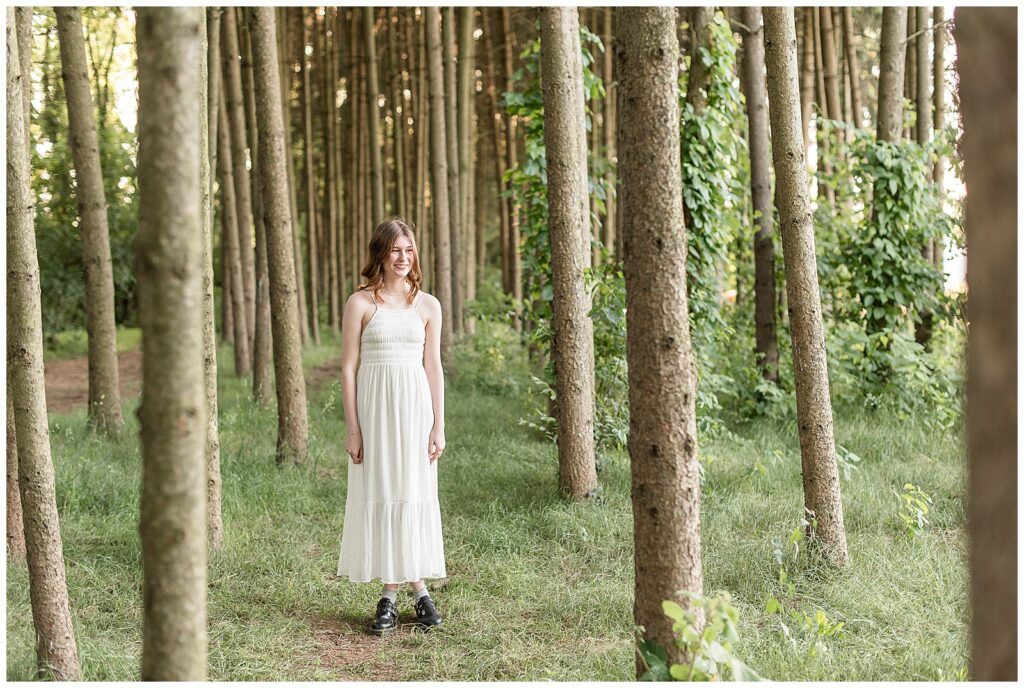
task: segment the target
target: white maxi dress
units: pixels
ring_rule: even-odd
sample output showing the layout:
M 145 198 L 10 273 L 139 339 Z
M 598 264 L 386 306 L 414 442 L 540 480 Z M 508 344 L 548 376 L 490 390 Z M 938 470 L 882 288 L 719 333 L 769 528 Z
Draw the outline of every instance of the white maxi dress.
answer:
M 361 334 L 356 394 L 358 419 L 363 441 L 363 463 L 355 464 L 349 459 L 346 503 L 337 574 L 358 583 L 379 579 L 384 583 L 401 583 L 446 576 L 437 485 L 437 462 L 429 462 L 428 439 L 434 420 L 432 400 L 423 361 L 426 328 L 418 310 L 420 295 L 411 307 L 401 309 L 378 307 Z

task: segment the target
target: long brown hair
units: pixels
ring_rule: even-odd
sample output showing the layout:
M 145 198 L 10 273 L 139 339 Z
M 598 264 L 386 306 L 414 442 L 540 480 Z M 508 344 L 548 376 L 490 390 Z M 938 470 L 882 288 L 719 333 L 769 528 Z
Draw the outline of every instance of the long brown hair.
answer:
M 405 221 L 398 217 L 393 217 L 378 224 L 373 233 L 369 243 L 367 260 L 360 274 L 367 279 L 356 288 L 360 290 L 372 290 L 374 299 L 380 301 L 380 292 L 383 285 L 384 266 L 391 251 L 399 236 L 404 236 L 411 242 L 413 249 L 413 260 L 405 280 L 411 286 L 407 298 L 407 303 L 411 304 L 419 291 L 423 275 L 420 267 L 418 249 L 413 231 Z

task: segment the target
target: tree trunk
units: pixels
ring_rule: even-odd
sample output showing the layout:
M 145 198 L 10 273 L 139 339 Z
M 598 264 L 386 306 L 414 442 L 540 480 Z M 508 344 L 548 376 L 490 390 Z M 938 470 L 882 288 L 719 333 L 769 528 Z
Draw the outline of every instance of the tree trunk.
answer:
M 944 7 L 938 6 L 933 9 L 934 44 L 933 57 L 934 87 L 933 91 L 934 107 L 934 126 L 937 137 L 945 126 L 944 118 L 945 112 L 944 95 L 945 91 L 944 68 L 944 55 L 947 37 L 944 15 Z M 933 240 L 932 255 L 936 269 L 944 274 L 944 247 L 942 237 L 938 237 Z M 937 154 L 933 169 L 933 179 L 941 193 L 944 188 L 944 161 L 942 155 Z
M 254 224 L 252 212 L 250 177 L 246 161 L 246 127 L 244 117 L 239 48 L 237 34 L 236 8 L 225 6 L 221 24 L 224 95 L 226 102 L 233 168 L 239 248 L 242 266 L 245 301 L 245 320 L 249 349 L 253 351 L 255 332 L 255 255 L 253 245 L 253 230 Z
M 522 332 L 523 326 L 522 301 L 523 299 L 521 262 L 519 252 L 520 235 L 519 222 L 519 204 L 514 200 L 510 200 L 510 227 L 508 252 L 510 256 L 510 276 L 515 307 L 514 328 L 516 332 Z M 514 91 L 513 72 L 513 36 L 509 8 L 501 7 L 502 13 L 504 58 L 503 63 L 504 69 L 505 91 Z M 506 122 L 506 153 L 508 157 L 508 169 L 518 168 L 517 145 L 517 121 L 515 116 L 508 115 Z
M 831 9 L 826 7 L 819 10 L 820 22 L 820 33 L 824 71 L 825 91 L 828 119 L 842 121 L 843 117 L 839 91 L 839 81 L 840 75 L 836 59 L 836 52 Z
M 472 209 L 474 189 L 473 152 L 473 131 L 475 68 L 475 44 L 473 36 L 475 26 L 474 7 L 464 6 L 459 9 L 458 66 L 457 82 L 458 138 L 458 175 L 461 181 L 460 190 L 460 224 L 462 235 L 462 260 L 459 271 L 464 303 L 475 298 L 476 231 Z M 475 320 L 464 316 L 463 327 L 468 334 L 475 332 Z
M 433 242 L 430 234 L 433 230 L 430 216 L 426 210 L 425 200 L 428 189 L 429 166 L 428 162 L 431 138 L 430 129 L 429 94 L 429 85 L 426 46 L 425 14 L 420 20 L 417 32 L 417 51 L 419 87 L 419 97 L 418 112 L 422 113 L 417 123 L 418 150 L 417 155 L 417 190 L 416 199 L 419 222 L 421 255 L 425 283 L 433 292 L 435 283 L 433 275 Z
M 800 124 L 796 44 L 792 8 L 766 7 L 764 11 L 765 27 L 765 47 L 774 168 L 776 175 L 791 328 L 805 504 L 815 523 L 810 534 L 822 545 L 827 559 L 835 566 L 847 564 L 847 551 L 835 448 L 824 335 L 815 258 L 814 231 L 806 184 L 805 155 L 798 132 Z
M 829 206 L 834 206 L 834 189 L 825 181 L 832 176 L 832 168 L 830 146 L 830 136 L 831 128 L 827 121 L 829 117 L 824 73 L 824 57 L 821 42 L 821 7 L 812 8 L 813 16 L 813 30 L 815 58 L 816 90 L 818 108 L 816 118 L 819 130 L 816 137 L 817 145 L 817 162 L 818 176 L 817 180 L 818 198 L 823 200 Z
M 902 87 L 904 80 L 905 55 L 902 48 L 907 25 L 907 7 L 883 7 L 882 29 L 879 61 L 878 104 L 876 122 L 877 126 L 876 137 L 879 141 L 897 141 L 901 135 L 903 102 Z
M 368 130 L 370 149 L 370 178 L 372 198 L 372 222 L 374 226 L 385 219 L 383 180 L 383 167 L 380 146 L 378 97 L 379 93 L 376 48 L 374 34 L 375 12 L 374 7 L 365 7 L 363 11 L 364 17 L 364 36 L 366 51 L 367 80 L 366 91 L 368 110 Z
M 239 377 L 248 376 L 252 370 L 249 350 L 246 319 L 247 309 L 245 305 L 243 287 L 243 270 L 240 255 L 237 210 L 233 172 L 234 167 L 230 142 L 230 125 L 227 114 L 226 97 L 222 83 L 222 97 L 218 99 L 219 121 L 218 131 L 219 163 L 221 175 L 221 216 L 224 228 L 222 249 L 226 255 L 225 259 L 230 277 L 229 285 L 232 307 L 235 376 Z
M 542 84 L 545 116 L 544 141 L 547 157 L 552 283 L 554 296 L 552 302 L 553 355 L 556 383 L 560 490 L 573 498 L 589 498 L 597 486 L 594 439 L 594 369 L 593 324 L 590 319 L 591 297 L 583 282 L 583 271 L 589 251 L 590 225 L 582 55 L 580 46 L 578 13 L 575 7 L 550 7 L 540 10 Z
M 852 10 L 851 6 L 842 7 L 843 15 L 843 36 L 845 57 L 849 78 L 853 117 L 853 124 L 855 128 L 860 128 L 863 117 L 863 107 L 861 97 L 859 74 L 859 68 L 854 37 Z
M 251 194 L 256 244 L 256 319 L 253 354 L 253 399 L 259 406 L 266 406 L 270 404 L 272 383 L 271 362 L 272 337 L 270 327 L 270 309 L 264 212 L 259 181 L 260 176 L 258 160 L 258 128 L 255 113 L 255 100 L 253 89 L 252 58 L 249 31 L 244 22 L 240 21 L 238 26 L 240 38 L 241 71 L 243 88 L 243 101 L 246 120 L 247 142 L 251 166 Z
M 804 149 L 808 150 L 810 143 L 810 128 L 815 89 L 815 53 L 814 49 L 815 41 L 813 34 L 813 14 L 814 8 L 806 7 L 800 9 L 802 20 L 802 32 L 800 36 L 801 60 L 800 82 L 802 134 Z
M 300 65 L 302 72 L 302 105 L 304 113 L 304 150 L 305 154 L 306 190 L 307 246 L 310 281 L 309 296 L 309 323 L 313 342 L 319 346 L 320 340 L 318 314 L 319 310 L 319 289 L 318 256 L 316 242 L 316 196 L 315 171 L 313 159 L 312 108 L 312 99 L 309 63 L 305 53 L 305 46 L 310 45 L 310 16 L 303 11 L 302 15 L 303 35 Z
M 325 265 L 327 269 L 327 292 L 329 316 L 329 326 L 336 332 L 340 331 L 341 322 L 340 285 L 340 272 L 337 257 L 337 239 L 338 205 L 335 190 L 335 179 L 339 172 L 335 167 L 335 157 L 331 154 L 337 134 L 335 126 L 332 77 L 333 45 L 338 39 L 336 33 L 333 38 L 328 37 L 328 15 L 324 14 L 323 31 L 320 37 L 323 47 L 319 54 L 320 60 L 323 114 L 323 155 L 325 163 L 324 196 L 327 212 L 327 221 L 325 225 L 325 243 L 321 248 L 326 258 Z
M 344 179 L 342 146 L 351 118 L 343 117 L 339 108 L 335 107 L 333 111 L 335 131 L 334 144 L 331 153 L 334 159 L 335 181 L 333 190 L 338 210 L 338 219 L 333 229 L 336 244 L 332 258 L 338 265 L 338 297 L 339 309 L 345 301 L 349 282 L 349 271 L 346 259 L 346 234 L 343 229 L 348 218 L 349 209 L 344 202 L 345 183 Z M 343 51 L 346 47 L 343 41 L 339 40 L 335 52 L 337 57 L 331 62 L 332 78 L 332 94 L 336 93 L 342 63 Z M 340 9 L 336 8 L 332 16 L 336 31 L 340 31 Z
M 677 85 L 678 47 L 674 25 L 675 8 L 619 8 L 616 41 L 616 66 L 621 97 L 620 121 L 631 125 L 619 127 L 618 141 L 627 313 L 627 351 L 630 417 L 629 450 L 630 454 L 635 551 L 634 624 L 644 628 L 644 635 L 668 650 L 670 662 L 689 662 L 675 641 L 671 620 L 662 611 L 663 600 L 674 599 L 685 605 L 679 591 L 703 592 L 700 534 L 700 492 L 695 405 L 696 382 L 695 359 L 691 348 L 685 279 L 664 281 L 664 274 L 685 275 L 687 250 L 680 176 L 679 109 Z M 643 661 L 637 656 L 637 677 L 645 671 Z
M 616 138 L 617 122 L 616 101 L 617 83 L 615 77 L 613 58 L 613 9 L 606 6 L 603 10 L 604 16 L 604 83 L 606 91 L 604 106 L 603 139 L 606 159 L 610 162 L 616 159 Z M 617 200 L 615 190 L 616 172 L 610 166 L 605 178 L 607 192 L 605 207 L 602 242 L 610 256 L 621 261 L 621 256 L 616 253 L 617 236 L 616 217 Z
M 1017 8 L 987 8 L 957 8 L 954 35 L 958 56 L 959 88 L 963 127 L 964 180 L 970 192 L 966 200 L 966 228 L 968 267 L 967 442 L 969 461 L 968 535 L 969 539 L 971 632 L 970 679 L 976 681 L 1013 681 L 1017 679 L 1017 440 L 1017 66 Z
M 216 100 L 215 84 L 211 85 L 209 64 L 213 64 L 216 72 L 219 68 L 219 60 L 209 61 L 209 45 L 219 43 L 219 15 L 216 21 L 209 21 L 209 16 L 217 11 L 210 9 L 202 12 L 200 18 L 201 23 L 199 68 L 200 76 L 200 171 L 202 290 L 202 339 L 206 430 L 205 435 L 206 491 L 206 527 L 209 548 L 218 549 L 223 545 L 223 526 L 221 514 L 221 486 L 217 386 L 216 336 L 214 322 L 214 296 L 212 246 L 213 200 L 210 147 L 210 103 Z
M 270 6 L 247 9 L 249 26 L 252 36 L 257 117 L 265 124 L 259 129 L 259 156 L 261 183 L 267 226 L 267 244 L 279 427 L 277 458 L 279 464 L 289 461 L 302 464 L 308 452 L 308 430 L 305 383 L 303 376 L 292 251 L 292 243 L 282 116 L 280 106 L 281 98 L 277 73 L 277 51 L 273 10 Z
M 910 101 L 913 108 L 915 102 L 916 66 L 916 54 L 915 50 L 916 40 L 911 38 L 916 32 L 916 13 L 908 8 L 905 45 L 906 49 L 905 56 L 906 64 L 904 76 L 904 101 Z M 909 122 L 903 129 L 903 137 L 909 140 L 913 139 L 913 130 Z
M 12 385 L 12 379 L 8 376 L 7 385 L 7 461 L 6 465 L 7 527 L 7 558 L 9 563 L 21 565 L 25 563 L 26 557 L 26 549 L 24 531 L 24 521 L 19 488 L 15 421 Z
M 56 7 L 55 11 L 60 42 L 62 73 L 68 113 L 70 142 L 76 175 L 76 198 L 81 224 L 80 229 L 86 285 L 86 327 L 88 334 L 88 416 L 90 426 L 108 433 L 118 433 L 123 426 L 120 400 L 114 310 L 114 289 L 106 203 L 92 100 L 90 95 L 80 9 L 72 7 Z
M 26 87 L 22 89 L 25 115 L 24 124 L 25 131 L 31 150 L 31 136 L 29 131 L 31 120 L 31 106 L 32 90 L 29 85 L 32 65 L 32 48 L 34 40 L 32 26 L 32 6 L 27 6 L 15 7 L 16 17 L 17 40 L 19 48 L 19 58 L 21 62 L 21 73 L 26 76 Z
M 390 11 L 385 11 L 387 26 L 388 58 L 391 76 L 390 80 L 393 122 L 394 177 L 395 191 L 394 199 L 395 207 L 392 214 L 403 217 L 408 217 L 408 208 L 405 196 L 405 136 L 408 113 L 402 93 L 402 73 L 401 56 L 395 37 L 398 27 L 397 22 L 391 20 Z
M 452 299 L 453 319 L 449 322 L 455 335 L 463 332 L 463 303 L 465 286 L 462 273 L 463 235 L 459 162 L 459 150 L 457 102 L 458 98 L 456 70 L 456 36 L 455 15 L 453 7 L 447 7 L 443 10 L 442 33 L 443 46 L 447 172 L 450 233 Z
M 195 8 L 140 8 L 137 13 L 139 104 L 139 224 L 135 257 L 140 324 L 143 332 L 143 381 L 139 414 L 143 464 L 140 529 L 143 566 L 143 635 L 141 670 L 142 680 L 207 680 L 206 598 L 207 594 L 206 472 L 205 459 L 206 421 L 202 360 L 203 347 L 202 314 L 194 306 L 202 300 L 202 241 L 199 170 L 201 153 L 197 122 L 202 115 L 196 94 L 199 89 L 200 18 L 202 11 Z
M 509 238 L 509 200 L 505 195 L 507 187 L 504 177 L 506 168 L 503 150 L 503 135 L 498 121 L 505 121 L 500 115 L 497 84 L 495 76 L 494 57 L 491 36 L 491 25 L 489 19 L 490 8 L 481 7 L 483 48 L 485 56 L 485 88 L 488 98 L 488 109 L 486 114 L 492 126 L 493 142 L 492 148 L 497 180 L 497 204 L 500 226 L 500 255 L 502 271 L 502 288 L 507 293 L 511 293 Z
M 928 65 L 929 35 L 927 31 L 929 8 L 922 6 L 915 8 L 916 24 L 920 32 L 915 40 L 916 81 L 915 85 L 916 133 L 916 141 L 923 147 L 931 142 L 932 122 L 932 99 L 929 90 L 933 76 L 926 67 Z M 929 351 L 933 326 L 933 313 L 929 310 L 923 309 L 918 313 L 919 319 L 915 327 L 915 340 Z M 932 240 L 927 238 L 920 249 L 922 255 L 929 264 L 933 264 Z
M 709 48 L 710 40 L 710 28 L 709 24 L 713 17 L 713 8 L 695 6 L 690 8 L 691 23 L 690 28 L 690 64 L 687 83 L 686 102 L 691 105 L 697 115 L 702 115 L 707 104 L 707 88 L 710 76 L 709 68 L 703 63 L 700 54 L 700 50 Z
M 742 22 L 750 31 L 743 34 L 741 77 L 747 107 L 752 199 L 758 228 L 754 238 L 755 284 L 755 323 L 757 364 L 764 379 L 778 383 L 778 355 L 775 316 L 775 286 L 773 234 L 774 230 L 771 184 L 771 161 L 769 137 L 768 107 L 764 68 L 763 24 L 760 7 L 743 7 Z
M 433 214 L 432 231 L 434 235 L 435 266 L 434 271 L 434 285 L 435 295 L 440 301 L 444 326 L 441 330 L 440 350 L 443 367 L 447 374 L 454 372 L 453 338 L 452 331 L 452 288 L 448 185 L 445 98 L 442 60 L 440 26 L 440 8 L 426 7 L 426 49 L 428 60 L 430 111 L 431 203 Z

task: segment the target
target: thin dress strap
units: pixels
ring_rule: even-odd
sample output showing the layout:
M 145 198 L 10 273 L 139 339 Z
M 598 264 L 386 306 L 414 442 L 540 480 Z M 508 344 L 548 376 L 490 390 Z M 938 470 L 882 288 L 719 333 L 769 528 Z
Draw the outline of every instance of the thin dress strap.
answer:
M 371 301 L 375 307 L 375 309 L 374 313 L 376 313 L 378 307 L 379 307 L 377 303 L 375 298 L 373 298 L 372 293 L 368 290 L 365 291 L 365 292 L 367 296 Z

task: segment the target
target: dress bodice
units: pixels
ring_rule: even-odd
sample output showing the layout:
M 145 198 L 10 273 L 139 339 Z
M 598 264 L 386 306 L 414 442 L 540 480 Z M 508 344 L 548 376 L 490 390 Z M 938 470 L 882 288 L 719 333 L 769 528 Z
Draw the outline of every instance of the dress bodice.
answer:
M 359 357 L 361 365 L 396 364 L 422 364 L 425 340 L 425 326 L 416 306 L 401 309 L 378 307 L 361 334 L 360 352 Z

